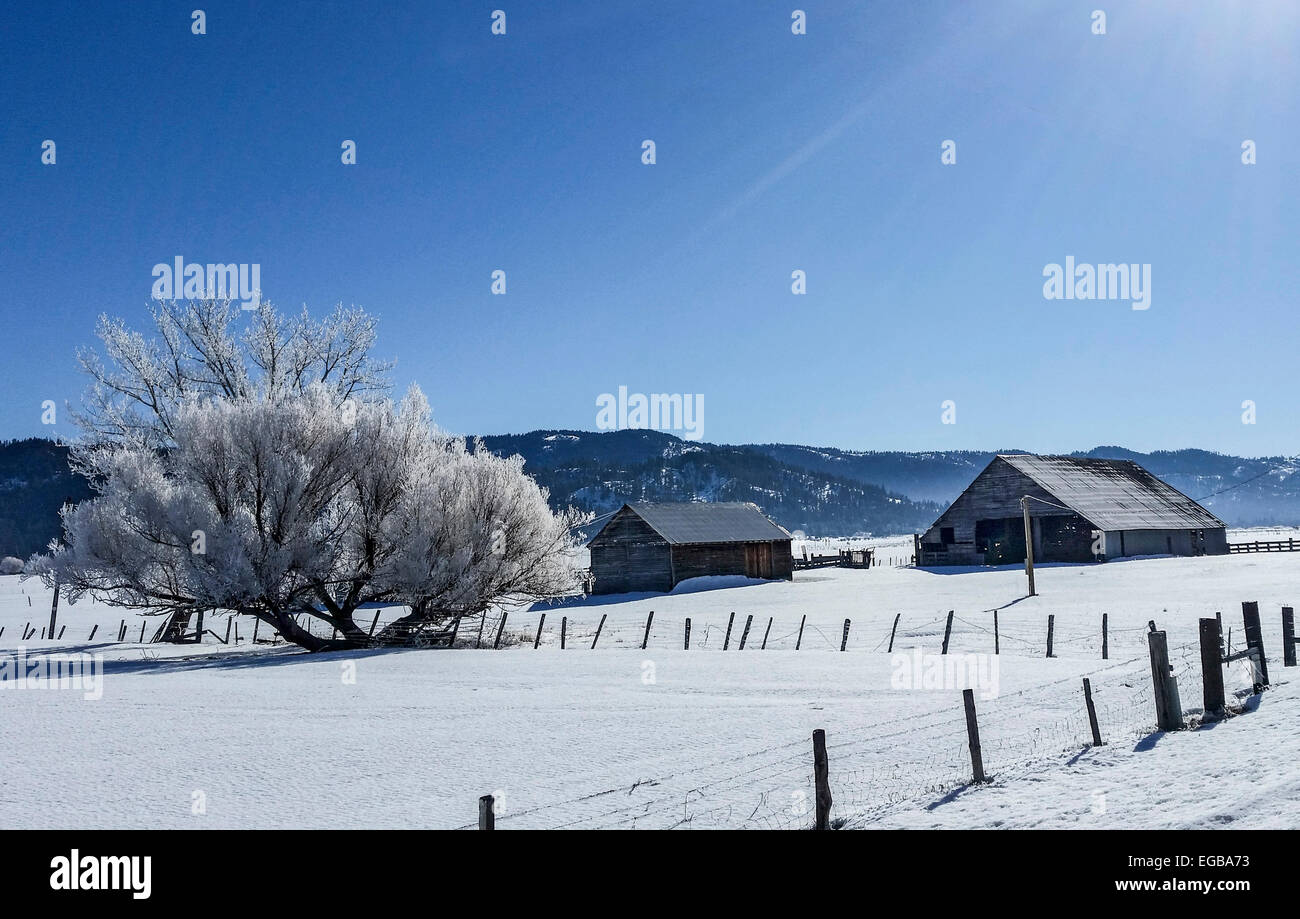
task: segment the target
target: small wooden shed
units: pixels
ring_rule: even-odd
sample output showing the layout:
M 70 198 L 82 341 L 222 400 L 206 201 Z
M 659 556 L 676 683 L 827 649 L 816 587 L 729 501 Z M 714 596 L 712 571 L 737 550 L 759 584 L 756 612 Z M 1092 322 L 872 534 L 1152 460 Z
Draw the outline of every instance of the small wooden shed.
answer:
M 738 502 L 626 503 L 589 543 L 594 594 L 672 590 L 675 585 L 690 578 L 715 575 L 737 575 L 765 579 L 793 579 L 791 534 L 765 516 L 755 504 Z

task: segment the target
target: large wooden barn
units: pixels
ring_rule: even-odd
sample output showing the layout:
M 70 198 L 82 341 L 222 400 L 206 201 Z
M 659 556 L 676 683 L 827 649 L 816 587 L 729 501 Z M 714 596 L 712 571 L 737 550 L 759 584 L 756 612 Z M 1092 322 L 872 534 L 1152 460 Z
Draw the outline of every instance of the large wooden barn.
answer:
M 714 575 L 738 575 L 766 579 L 792 579 L 793 573 L 791 534 L 764 516 L 754 504 L 734 502 L 647 503 L 625 504 L 589 543 L 593 581 L 592 593 L 601 594 L 641 591 L 669 591 L 680 582 L 690 578 Z
M 919 540 L 920 566 L 1005 564 L 1023 561 L 1027 552 L 1021 498 L 1028 496 L 1035 561 L 1079 562 L 1138 555 L 1192 555 L 1228 553 L 1225 524 L 1199 504 L 1131 461 L 1055 456 L 999 455 L 988 465 Z

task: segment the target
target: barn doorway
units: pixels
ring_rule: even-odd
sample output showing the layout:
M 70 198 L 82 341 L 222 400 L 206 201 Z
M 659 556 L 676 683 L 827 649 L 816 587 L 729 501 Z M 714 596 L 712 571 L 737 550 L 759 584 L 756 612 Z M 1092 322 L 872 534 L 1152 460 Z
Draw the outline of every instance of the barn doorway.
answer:
M 1001 565 L 1024 561 L 1026 552 L 1025 547 L 1023 517 L 977 520 L 975 528 L 975 547 L 977 552 L 983 553 L 985 565 Z
M 751 543 L 745 545 L 745 575 L 750 578 L 771 579 L 773 567 L 772 562 L 772 546 L 768 543 Z

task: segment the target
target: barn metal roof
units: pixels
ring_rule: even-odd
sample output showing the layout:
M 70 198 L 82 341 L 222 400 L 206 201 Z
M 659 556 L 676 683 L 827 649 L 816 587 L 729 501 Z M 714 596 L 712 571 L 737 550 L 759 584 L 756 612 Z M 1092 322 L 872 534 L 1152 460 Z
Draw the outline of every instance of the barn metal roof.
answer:
M 766 542 L 791 539 L 791 534 L 765 516 L 754 503 L 734 502 L 686 502 L 682 503 L 640 503 L 627 505 L 671 545 L 738 542 Z
M 1224 527 L 1224 523 L 1195 501 L 1161 480 L 1133 461 L 1059 456 L 999 455 L 1002 459 L 1033 480 L 1067 507 L 1103 530 L 1166 529 L 1210 529 Z

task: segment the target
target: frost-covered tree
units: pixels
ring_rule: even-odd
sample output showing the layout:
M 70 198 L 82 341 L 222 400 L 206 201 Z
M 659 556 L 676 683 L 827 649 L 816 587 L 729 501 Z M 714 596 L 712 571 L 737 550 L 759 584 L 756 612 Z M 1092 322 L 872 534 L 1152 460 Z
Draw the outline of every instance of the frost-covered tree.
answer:
M 544 491 L 522 471 L 522 460 L 501 458 L 436 430 L 423 395 L 415 387 L 399 405 L 381 395 L 384 368 L 367 357 L 374 323 L 362 313 L 336 314 L 332 328 L 304 318 L 290 325 L 264 307 L 241 341 L 228 333 L 236 315 L 216 304 L 159 307 L 159 329 L 172 343 L 148 342 L 107 321 L 102 326 L 112 365 L 85 358 L 95 382 L 85 419 L 87 438 L 77 449 L 78 460 L 93 474 L 97 496 L 63 512 L 64 543 L 29 563 L 28 572 L 62 585 L 74 600 L 90 593 L 112 604 L 157 613 L 197 609 L 230 610 L 259 617 L 289 640 L 312 650 L 411 641 L 423 630 L 500 605 L 566 594 L 576 589 L 574 513 L 553 514 Z M 372 638 L 355 619 L 367 603 L 403 605 L 410 611 Z M 302 616 L 315 617 L 338 630 L 338 639 L 320 639 L 299 625 Z
M 5 575 L 9 575 L 22 573 L 24 565 L 21 559 L 11 556 L 5 556 L 0 562 L 0 574 Z

